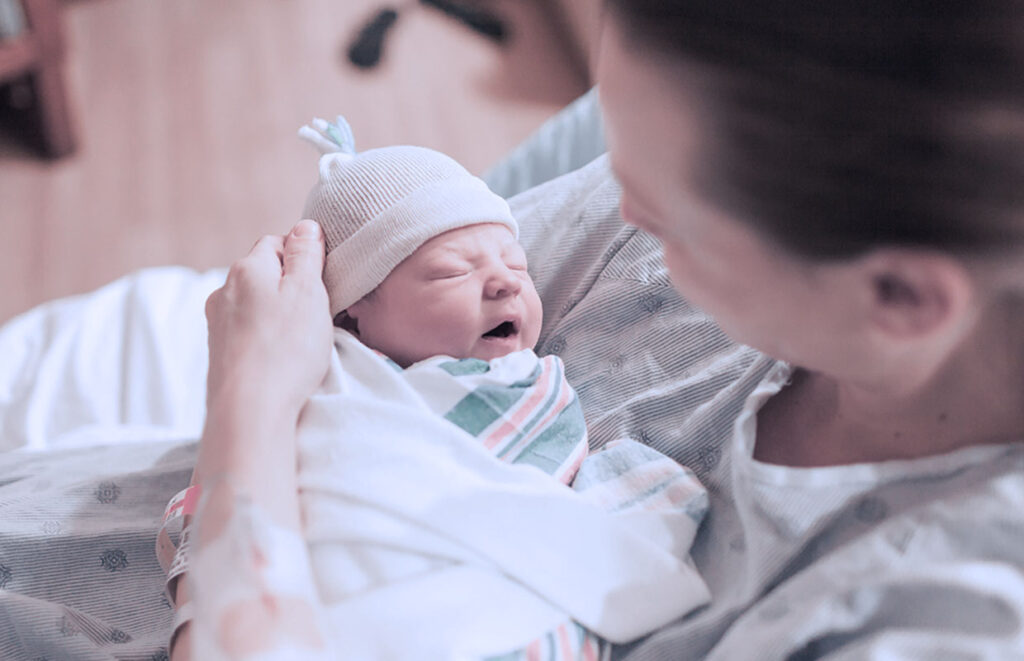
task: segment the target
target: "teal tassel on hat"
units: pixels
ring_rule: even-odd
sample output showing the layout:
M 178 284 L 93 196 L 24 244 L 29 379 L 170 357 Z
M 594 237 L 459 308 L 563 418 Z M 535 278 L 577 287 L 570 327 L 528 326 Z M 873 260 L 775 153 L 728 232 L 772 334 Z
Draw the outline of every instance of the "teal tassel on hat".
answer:
M 323 154 L 339 153 L 354 156 L 356 152 L 353 132 L 347 121 L 339 114 L 333 124 L 319 118 L 314 118 L 310 124 L 299 128 L 298 135 L 312 144 Z

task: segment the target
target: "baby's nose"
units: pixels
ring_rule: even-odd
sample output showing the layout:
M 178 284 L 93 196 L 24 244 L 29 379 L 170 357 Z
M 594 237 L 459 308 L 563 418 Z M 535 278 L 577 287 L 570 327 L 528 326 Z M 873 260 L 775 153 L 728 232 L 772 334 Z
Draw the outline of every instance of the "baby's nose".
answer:
M 502 298 L 519 294 L 522 288 L 522 284 L 519 278 L 511 270 L 506 267 L 496 271 L 488 280 L 485 286 L 485 295 L 489 298 Z

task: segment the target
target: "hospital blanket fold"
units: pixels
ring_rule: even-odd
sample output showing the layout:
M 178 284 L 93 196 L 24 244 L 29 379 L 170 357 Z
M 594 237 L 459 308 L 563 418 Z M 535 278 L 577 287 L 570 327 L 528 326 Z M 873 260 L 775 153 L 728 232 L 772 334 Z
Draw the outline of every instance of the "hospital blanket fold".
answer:
M 21 315 L 0 327 L 0 452 L 22 448 L 39 452 L 80 447 L 199 438 L 205 414 L 205 379 L 208 357 L 204 304 L 211 291 L 223 284 L 226 269 L 201 273 L 182 267 L 160 267 L 135 272 L 88 294 L 51 301 Z
M 533 465 L 502 463 L 472 435 L 437 414 L 413 380 L 344 333 L 338 333 L 337 351 L 324 386 L 303 410 L 299 434 L 299 482 L 312 561 L 333 630 L 352 652 L 355 638 L 362 640 L 372 658 L 399 658 L 401 645 L 415 646 L 417 658 L 429 658 L 430 651 L 469 658 L 499 653 L 528 642 L 569 617 L 606 639 L 617 642 L 635 639 L 707 602 L 708 589 L 684 558 L 698 523 L 681 508 L 613 513 L 586 492 L 576 492 Z M 340 574 L 360 561 L 360 550 L 368 550 L 388 580 L 352 585 L 351 578 Z M 530 361 L 523 359 L 521 369 L 530 370 Z

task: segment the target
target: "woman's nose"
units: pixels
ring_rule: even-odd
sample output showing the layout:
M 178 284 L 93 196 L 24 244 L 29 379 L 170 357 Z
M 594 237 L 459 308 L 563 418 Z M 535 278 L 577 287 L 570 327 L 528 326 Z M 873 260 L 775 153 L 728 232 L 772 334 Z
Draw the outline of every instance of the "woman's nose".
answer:
M 495 299 L 518 295 L 522 288 L 522 284 L 519 278 L 507 266 L 497 270 L 487 281 L 485 285 L 485 297 Z

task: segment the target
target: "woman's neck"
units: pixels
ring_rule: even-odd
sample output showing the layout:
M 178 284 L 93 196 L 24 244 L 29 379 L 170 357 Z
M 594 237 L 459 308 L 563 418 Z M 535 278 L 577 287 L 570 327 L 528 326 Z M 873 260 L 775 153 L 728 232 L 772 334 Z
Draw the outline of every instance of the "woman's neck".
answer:
M 885 383 L 875 387 L 853 384 L 818 373 L 797 371 L 792 384 L 767 403 L 758 415 L 758 435 L 754 457 L 765 462 L 797 466 L 834 465 L 914 458 L 944 453 L 971 445 L 1024 441 L 1024 326 L 1018 305 L 991 311 L 928 378 L 916 382 L 910 375 L 904 384 Z

